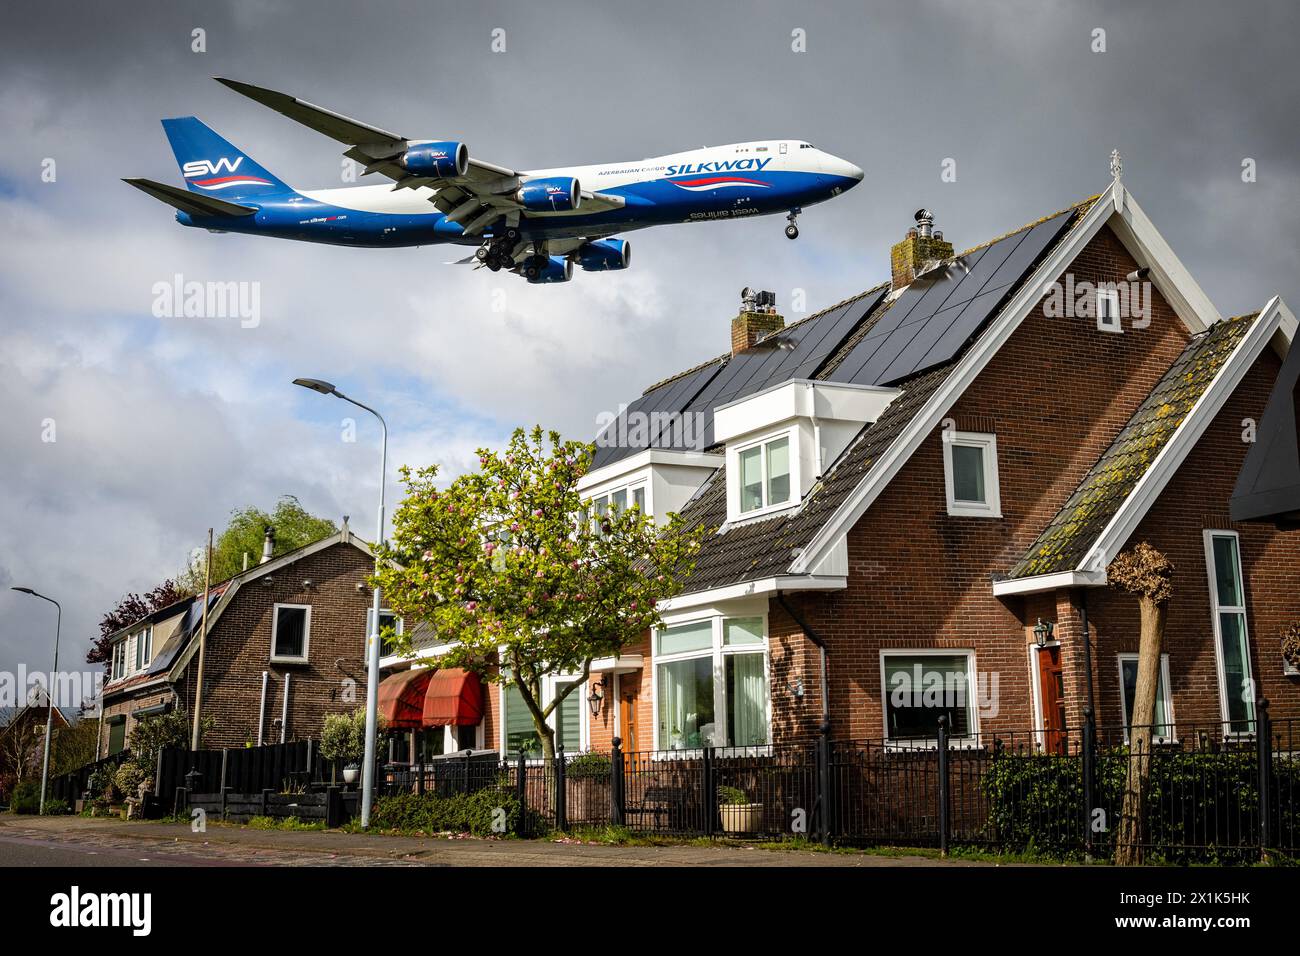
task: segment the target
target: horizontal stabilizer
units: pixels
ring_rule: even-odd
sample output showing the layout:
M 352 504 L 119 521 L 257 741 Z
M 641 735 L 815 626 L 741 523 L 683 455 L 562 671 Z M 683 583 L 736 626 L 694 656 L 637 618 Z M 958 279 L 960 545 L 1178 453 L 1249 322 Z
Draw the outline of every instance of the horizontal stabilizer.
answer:
M 258 211 L 256 207 L 244 205 L 199 194 L 180 188 L 141 178 L 128 178 L 123 181 L 191 216 L 210 217 L 239 217 L 252 215 Z

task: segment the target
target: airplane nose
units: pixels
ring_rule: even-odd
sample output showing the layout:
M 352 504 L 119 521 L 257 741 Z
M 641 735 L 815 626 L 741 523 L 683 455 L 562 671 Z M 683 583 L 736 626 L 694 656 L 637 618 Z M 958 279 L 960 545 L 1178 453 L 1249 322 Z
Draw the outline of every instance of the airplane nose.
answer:
M 857 182 L 863 181 L 864 171 L 853 163 L 828 154 L 822 159 L 822 167 L 825 173 L 832 176 L 854 181 L 844 187 L 849 188 Z

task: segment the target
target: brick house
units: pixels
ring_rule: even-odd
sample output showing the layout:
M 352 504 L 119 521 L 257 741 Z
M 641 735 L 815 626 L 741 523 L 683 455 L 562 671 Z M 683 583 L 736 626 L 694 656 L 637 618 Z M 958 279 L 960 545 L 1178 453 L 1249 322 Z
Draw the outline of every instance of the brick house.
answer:
M 732 350 L 650 387 L 607 426 L 581 488 L 597 510 L 637 504 L 658 516 L 674 511 L 709 533 L 684 592 L 662 605 L 665 628 L 593 667 L 590 686 L 570 695 L 556 721 L 567 750 L 607 749 L 616 735 L 630 751 L 753 745 L 807 738 L 827 720 L 835 738 L 932 740 L 942 714 L 958 740 L 1020 732 L 1039 747 L 1054 747 L 1092 704 L 1099 725 L 1120 729 L 1130 718 L 1139 629 L 1136 600 L 1107 586 L 1106 568 L 1117 552 L 1147 540 L 1177 566 L 1157 703 L 1161 735 L 1250 733 L 1258 696 L 1270 698 L 1273 715 L 1300 715 L 1300 678 L 1281 656 L 1280 633 L 1300 618 L 1300 532 L 1232 521 L 1228 501 L 1297 325 L 1278 297 L 1254 313 L 1223 319 L 1117 177 L 1103 193 L 958 255 L 924 210 L 891 253 L 891 280 L 787 326 L 768 294 L 748 295 L 731 328 Z M 530 732 L 520 703 L 492 686 L 477 731 L 479 744 L 511 752 Z
M 369 545 L 351 533 L 345 521 L 339 533 L 249 568 L 212 588 L 204 663 L 203 716 L 214 718 L 214 728 L 204 736 L 205 748 L 232 748 L 320 737 L 325 714 L 350 710 L 364 704 L 366 690 L 365 643 L 372 596 L 367 580 L 374 567 Z M 140 717 L 176 708 L 191 712 L 197 684 L 202 596 L 161 609 L 113 635 L 110 674 L 104 686 L 102 752 L 111 754 L 123 749 Z

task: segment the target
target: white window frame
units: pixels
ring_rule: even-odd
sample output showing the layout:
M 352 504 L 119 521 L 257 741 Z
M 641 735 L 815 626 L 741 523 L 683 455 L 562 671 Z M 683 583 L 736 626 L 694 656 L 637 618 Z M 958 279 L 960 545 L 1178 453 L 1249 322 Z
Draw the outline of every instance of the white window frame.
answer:
M 965 656 L 967 660 L 967 679 L 966 698 L 969 709 L 970 733 L 964 736 L 949 736 L 949 744 L 953 747 L 976 747 L 980 738 L 979 716 L 979 699 L 976 692 L 977 688 L 976 653 L 973 648 L 924 648 L 886 647 L 879 650 L 879 674 L 881 693 L 880 700 L 882 707 L 882 731 L 886 747 L 900 749 L 937 749 L 938 738 L 891 738 L 889 731 L 888 699 L 892 689 L 887 685 L 885 663 L 887 657 L 901 656 L 908 657 L 939 656 L 948 657 Z
M 1167 726 L 1171 731 L 1171 736 L 1153 735 L 1152 739 L 1154 743 L 1162 744 L 1177 743 L 1177 732 L 1174 720 L 1174 710 L 1169 665 L 1170 658 L 1168 653 L 1162 653 L 1158 677 L 1158 691 L 1163 686 L 1164 694 L 1165 712 L 1162 720 L 1162 715 L 1157 714 L 1153 723 L 1158 726 Z M 1128 661 L 1137 662 L 1140 655 L 1136 652 L 1121 652 L 1116 655 L 1117 670 L 1119 678 L 1120 710 L 1119 716 L 1122 725 L 1125 744 L 1129 743 L 1129 725 L 1127 715 L 1128 704 L 1123 672 L 1123 664 Z
M 134 658 L 135 662 L 134 670 L 138 672 L 144 670 L 152 660 L 152 625 L 148 625 L 135 634 Z
M 1120 294 L 1118 289 L 1098 288 L 1096 292 L 1096 320 L 1098 330 L 1112 332 L 1123 332 L 1122 318 L 1120 307 Z
M 127 646 L 127 638 L 124 638 L 112 645 L 112 653 L 110 665 L 111 669 L 111 681 L 121 680 L 126 676 Z
M 797 507 L 801 502 L 799 427 L 793 426 L 747 440 L 728 449 L 728 506 L 729 521 L 742 522 Z M 789 474 L 790 492 L 786 501 L 774 504 L 768 501 L 768 457 L 767 446 L 784 438 L 788 443 Z M 742 483 L 740 463 L 741 454 L 759 446 L 760 478 L 763 503 L 760 507 L 749 511 L 741 511 Z
M 580 683 L 579 687 L 571 692 L 571 696 L 577 694 L 579 701 L 579 753 L 586 753 L 590 748 L 590 714 L 583 690 L 580 672 L 548 674 L 542 676 L 542 700 L 539 705 L 544 708 L 555 698 L 557 683 Z M 508 685 L 503 681 L 498 684 L 499 713 L 498 722 L 498 740 L 499 752 L 504 759 L 507 754 L 507 717 Z M 553 709 L 547 718 L 547 724 L 554 731 L 558 732 L 558 709 Z M 525 758 L 528 765 L 543 763 L 541 758 Z M 508 759 L 518 759 L 516 754 Z M 566 751 L 566 756 L 573 753 Z
M 404 618 L 393 611 L 389 608 L 381 608 L 379 613 L 380 615 L 380 623 L 376 630 L 382 631 L 382 620 L 385 614 L 395 619 L 396 623 L 395 628 L 395 636 L 401 636 L 404 632 Z M 365 627 L 366 626 L 367 638 L 371 630 L 373 611 L 373 607 L 366 609 Z M 383 652 L 383 646 L 381 642 L 381 661 L 394 655 L 385 655 Z
M 586 500 L 593 522 L 598 522 L 600 516 L 596 509 L 598 500 L 605 500 L 608 509 L 612 509 L 614 495 L 620 492 L 626 492 L 627 508 L 632 507 L 635 491 L 642 491 L 644 500 L 641 506 L 641 514 L 655 517 L 651 500 L 651 483 L 649 475 L 644 475 L 628 482 L 615 484 L 601 488 L 590 495 Z
M 764 710 L 768 740 L 765 744 L 713 743 L 716 750 L 748 754 L 770 753 L 772 742 L 772 698 L 769 623 L 767 614 L 738 612 L 726 614 L 706 613 L 675 620 L 651 634 L 651 679 L 653 744 L 656 751 L 670 751 L 672 757 L 698 755 L 702 753 L 702 748 L 671 749 L 668 741 L 660 739 L 658 665 L 708 657 L 712 662 L 715 723 L 721 736 L 725 739 L 727 710 L 725 658 L 730 655 L 763 653 L 765 695 Z M 658 651 L 658 637 L 662 630 L 699 623 L 706 620 L 711 623 L 711 646 L 707 649 L 660 655 Z M 726 621 L 746 618 L 761 618 L 763 638 L 760 644 L 723 645 Z
M 951 516 L 1002 518 L 996 434 L 943 430 L 944 473 L 947 513 Z M 982 452 L 986 501 L 982 503 L 955 499 L 954 463 L 953 448 L 957 446 L 981 448 Z
M 1242 621 L 1242 636 L 1245 652 L 1244 664 L 1247 678 L 1252 688 L 1248 706 L 1249 712 L 1248 722 L 1253 724 L 1258 718 L 1255 702 L 1255 690 L 1258 686 L 1253 675 L 1253 663 L 1250 646 L 1250 634 L 1246 601 L 1244 568 L 1239 535 L 1236 531 L 1221 529 L 1204 529 L 1203 537 L 1214 639 L 1214 648 L 1224 737 L 1254 737 L 1254 731 L 1235 731 L 1231 729 L 1232 721 L 1228 706 L 1228 693 L 1220 613 L 1240 613 Z M 1213 545 L 1215 537 L 1229 537 L 1234 540 L 1237 555 L 1238 587 L 1243 602 L 1240 606 L 1219 605 L 1217 574 Z
M 309 662 L 312 609 L 312 605 L 288 603 L 275 603 L 273 607 L 271 640 L 270 645 L 270 661 L 274 663 L 301 664 Z M 303 646 L 302 656 L 280 655 L 276 654 L 279 611 L 282 609 L 300 609 L 305 611 Z

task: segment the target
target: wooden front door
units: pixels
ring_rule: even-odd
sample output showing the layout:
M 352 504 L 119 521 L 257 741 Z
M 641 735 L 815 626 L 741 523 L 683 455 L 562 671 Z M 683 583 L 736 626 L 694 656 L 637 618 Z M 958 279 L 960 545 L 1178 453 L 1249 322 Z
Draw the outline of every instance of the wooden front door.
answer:
M 632 679 L 632 675 L 621 675 L 619 682 L 619 715 L 617 733 L 621 740 L 621 748 L 624 753 L 638 752 L 641 748 L 638 731 L 637 710 L 637 688 Z
M 1044 746 L 1048 753 L 1064 753 L 1066 744 L 1065 698 L 1059 645 L 1041 648 L 1036 651 L 1039 671 L 1039 684 L 1042 726 L 1044 730 Z

